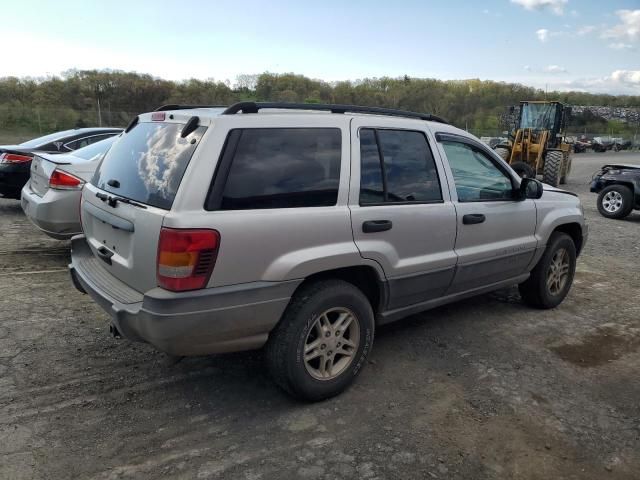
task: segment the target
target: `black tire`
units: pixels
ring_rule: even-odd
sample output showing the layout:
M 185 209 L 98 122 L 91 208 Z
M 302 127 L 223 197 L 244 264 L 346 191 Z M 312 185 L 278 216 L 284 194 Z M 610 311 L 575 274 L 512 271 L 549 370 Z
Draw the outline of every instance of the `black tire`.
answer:
M 572 158 L 570 153 L 567 153 L 567 154 L 564 160 L 563 165 L 562 172 L 560 180 L 560 184 L 566 184 L 569 176 L 571 172 L 572 164 Z
M 597 201 L 597 207 L 600 214 L 606 218 L 615 219 L 621 219 L 629 215 L 633 209 L 634 205 L 634 196 L 632 191 L 628 186 L 617 184 L 606 186 L 599 194 Z M 619 201 L 614 202 L 612 201 L 619 199 Z M 607 203 L 610 205 L 608 208 Z
M 530 277 L 524 282 L 519 285 L 519 291 L 522 298 L 525 303 L 533 307 L 543 309 L 549 309 L 558 306 L 564 299 L 568 293 L 571 287 L 575 273 L 576 261 L 576 247 L 571 237 L 564 233 L 558 232 L 554 232 L 551 236 L 542 257 L 532 271 Z M 554 257 L 562 248 L 566 250 L 568 257 L 569 267 L 567 272 L 568 276 L 564 285 L 559 291 L 553 293 L 547 283 L 548 277 Z
M 494 148 L 495 152 L 504 160 L 508 162 L 509 161 L 510 153 L 511 153 L 509 149 L 505 147 L 498 146 Z
M 544 159 L 543 176 L 543 182 L 555 187 L 559 185 L 561 169 L 563 161 L 563 155 L 562 151 L 555 150 L 551 150 L 546 152 Z
M 366 296 L 353 284 L 340 280 L 324 280 L 304 286 L 295 294 L 276 328 L 271 332 L 266 348 L 266 360 L 274 381 L 287 392 L 297 398 L 312 401 L 317 401 L 337 395 L 350 385 L 366 363 L 366 358 L 372 347 L 375 327 L 373 310 Z M 323 380 L 315 378 L 308 372 L 304 357 L 304 349 L 309 333 L 322 313 L 333 308 L 346 308 L 355 316 L 359 326 L 359 343 L 351 361 L 335 378 Z
M 511 164 L 511 168 L 522 178 L 536 178 L 536 174 L 534 168 L 530 165 L 524 162 L 518 161 L 520 162 L 515 162 Z

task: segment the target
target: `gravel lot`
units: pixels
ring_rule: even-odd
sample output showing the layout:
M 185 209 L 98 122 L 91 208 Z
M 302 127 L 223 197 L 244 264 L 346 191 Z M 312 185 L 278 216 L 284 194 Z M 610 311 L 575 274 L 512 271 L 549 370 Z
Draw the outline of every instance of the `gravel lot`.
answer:
M 594 194 L 588 192 L 589 175 L 605 162 L 616 161 L 640 164 L 640 153 L 574 155 L 574 170 L 567 188 L 581 195 L 591 229 L 590 239 L 579 261 L 575 284 L 567 300 L 556 310 L 538 312 L 521 305 L 516 288 L 434 310 L 379 330 L 369 364 L 353 387 L 338 398 L 312 405 L 295 402 L 279 391 L 266 376 L 260 352 L 184 359 L 178 362 L 148 346 L 110 338 L 107 315 L 72 287 L 66 272 L 69 243 L 54 241 L 39 233 L 22 214 L 18 201 L 0 200 L 0 479 L 105 479 L 156 478 L 203 479 L 353 478 L 380 479 L 440 478 L 638 479 L 640 475 L 640 276 L 640 211 L 621 221 L 606 220 L 597 213 Z

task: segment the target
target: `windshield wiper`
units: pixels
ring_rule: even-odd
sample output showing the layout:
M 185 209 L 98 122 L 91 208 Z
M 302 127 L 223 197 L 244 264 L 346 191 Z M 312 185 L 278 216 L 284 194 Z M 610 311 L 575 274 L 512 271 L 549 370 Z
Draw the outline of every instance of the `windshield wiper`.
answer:
M 116 207 L 118 202 L 138 207 L 143 209 L 147 209 L 146 205 L 140 203 L 127 198 L 118 196 L 104 194 L 97 191 L 96 197 L 103 201 L 108 203 L 108 205 L 114 208 Z

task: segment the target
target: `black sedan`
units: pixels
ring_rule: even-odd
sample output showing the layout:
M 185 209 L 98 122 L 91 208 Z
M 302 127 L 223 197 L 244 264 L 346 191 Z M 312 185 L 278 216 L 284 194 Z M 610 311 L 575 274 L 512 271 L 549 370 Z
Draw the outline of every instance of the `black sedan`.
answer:
M 67 153 L 123 132 L 121 128 L 80 128 L 55 133 L 41 137 L 16 145 L 10 145 L 0 146 L 0 195 L 9 198 L 19 199 L 22 188 L 29 179 L 31 163 L 34 152 L 61 153 Z

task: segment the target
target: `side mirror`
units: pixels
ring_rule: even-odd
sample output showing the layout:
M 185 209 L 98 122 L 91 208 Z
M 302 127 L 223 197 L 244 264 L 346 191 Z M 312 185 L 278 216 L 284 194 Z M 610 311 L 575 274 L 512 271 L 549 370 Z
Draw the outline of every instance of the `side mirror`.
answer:
M 544 189 L 543 184 L 539 181 L 535 179 L 531 178 L 522 178 L 521 181 L 519 191 L 519 197 L 521 200 L 530 199 L 538 199 L 542 197 Z

